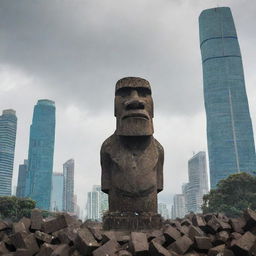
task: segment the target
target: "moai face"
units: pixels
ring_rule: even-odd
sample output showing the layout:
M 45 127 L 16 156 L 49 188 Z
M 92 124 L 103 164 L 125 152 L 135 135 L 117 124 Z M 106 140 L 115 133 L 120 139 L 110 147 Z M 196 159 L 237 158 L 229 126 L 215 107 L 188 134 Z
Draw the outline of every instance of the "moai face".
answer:
M 149 136 L 153 134 L 153 120 L 152 122 L 153 114 L 153 101 L 151 95 L 151 90 L 150 85 L 148 81 L 144 79 L 135 77 L 127 77 L 118 81 L 116 85 L 115 98 L 115 114 L 117 121 L 116 134 L 123 136 Z

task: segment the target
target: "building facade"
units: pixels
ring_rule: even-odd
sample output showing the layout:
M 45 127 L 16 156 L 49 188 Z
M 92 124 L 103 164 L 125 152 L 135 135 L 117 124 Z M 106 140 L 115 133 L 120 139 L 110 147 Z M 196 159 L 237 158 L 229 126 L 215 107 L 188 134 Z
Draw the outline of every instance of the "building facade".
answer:
M 186 213 L 185 204 L 185 198 L 184 194 L 175 194 L 173 198 L 172 216 L 172 219 L 178 218 L 182 218 L 184 217 Z
M 169 211 L 166 204 L 164 203 L 160 203 L 162 202 L 158 203 L 158 213 L 162 215 L 161 216 L 165 219 L 169 219 L 170 217 Z
M 204 10 L 199 17 L 200 37 L 200 45 L 202 57 L 204 90 L 204 98 L 207 121 L 207 134 L 210 174 L 211 188 L 215 188 L 218 182 L 231 174 L 242 172 L 253 173 L 256 169 L 256 161 L 254 140 L 251 120 L 249 110 L 244 78 L 241 54 L 236 31 L 230 8 L 225 7 Z
M 64 163 L 63 166 L 64 183 L 63 192 L 63 210 L 67 212 L 71 212 L 74 213 L 74 167 L 75 169 L 74 162 L 75 164 L 74 159 L 70 159 Z
M 28 160 L 24 160 L 24 163 L 20 165 L 19 166 L 18 180 L 17 184 L 16 195 L 17 197 L 24 198 L 26 195 L 26 184 L 28 168 Z
M 11 109 L 3 110 L 2 116 L 1 114 L 0 119 L 0 196 L 10 196 L 12 193 L 12 187 L 13 167 L 14 157 L 16 137 L 17 123 L 17 119 L 15 111 Z
M 101 186 L 99 185 L 94 185 L 92 189 L 92 191 L 87 193 L 87 201 L 86 205 L 87 217 L 85 218 L 93 220 L 101 221 L 103 216 L 104 212 L 108 210 L 108 195 L 102 192 L 101 190 Z
M 32 124 L 30 128 L 29 153 L 28 154 L 28 190 L 27 188 L 28 195 L 26 195 L 36 201 L 36 207 L 42 209 L 49 210 L 51 201 L 52 176 L 53 162 L 54 149 L 55 135 L 55 103 L 50 100 L 44 99 L 38 101 L 34 108 Z
M 63 194 L 64 182 L 64 178 L 63 173 L 53 173 L 52 178 L 52 182 L 51 201 L 51 210 L 56 212 L 61 211 L 63 211 Z

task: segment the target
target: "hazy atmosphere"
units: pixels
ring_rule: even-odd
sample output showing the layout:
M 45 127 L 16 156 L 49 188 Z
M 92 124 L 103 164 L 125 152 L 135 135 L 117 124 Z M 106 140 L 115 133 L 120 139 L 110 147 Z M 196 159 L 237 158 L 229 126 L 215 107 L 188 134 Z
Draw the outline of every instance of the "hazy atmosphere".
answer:
M 198 18 L 202 10 L 219 6 L 229 6 L 232 10 L 242 54 L 247 92 L 252 120 L 255 134 L 256 120 L 256 87 L 255 65 L 256 55 L 255 47 L 256 43 L 255 27 L 256 23 L 256 2 L 251 0 L 226 0 L 220 1 L 210 0 L 57 0 L 0 0 L 0 110 L 11 108 L 15 110 L 18 118 L 13 187 L 17 181 L 18 167 L 28 155 L 29 129 L 32 120 L 33 108 L 38 99 L 52 99 L 56 105 L 56 128 L 54 162 L 53 172 L 62 172 L 62 164 L 70 158 L 75 158 L 75 192 L 78 196 L 79 205 L 84 208 L 88 191 L 96 184 L 100 184 L 101 169 L 99 152 L 102 142 L 115 131 L 114 103 L 114 91 L 116 80 L 126 76 L 139 76 L 147 79 L 151 83 L 155 109 L 154 127 L 157 140 L 164 146 L 165 152 L 164 177 L 164 191 L 159 194 L 159 201 L 171 205 L 173 193 L 181 193 L 181 184 L 187 181 L 187 161 L 194 153 L 207 150 L 205 111 L 204 106 L 201 58 L 199 40 Z

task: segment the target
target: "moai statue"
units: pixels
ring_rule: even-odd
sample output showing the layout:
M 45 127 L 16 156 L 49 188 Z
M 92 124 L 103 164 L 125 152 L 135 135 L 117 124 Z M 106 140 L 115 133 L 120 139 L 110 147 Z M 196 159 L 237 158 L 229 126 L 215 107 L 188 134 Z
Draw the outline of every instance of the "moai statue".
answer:
M 157 193 L 163 190 L 163 169 L 164 153 L 163 148 L 159 142 L 153 137 L 153 101 L 151 95 L 151 88 L 149 82 L 144 79 L 136 77 L 127 77 L 117 81 L 115 92 L 115 105 L 116 127 L 116 132 L 104 142 L 101 149 L 102 185 L 102 191 L 109 195 L 109 211 L 104 217 L 103 222 L 105 229 L 138 229 L 157 228 L 160 224 L 161 218 L 157 211 Z

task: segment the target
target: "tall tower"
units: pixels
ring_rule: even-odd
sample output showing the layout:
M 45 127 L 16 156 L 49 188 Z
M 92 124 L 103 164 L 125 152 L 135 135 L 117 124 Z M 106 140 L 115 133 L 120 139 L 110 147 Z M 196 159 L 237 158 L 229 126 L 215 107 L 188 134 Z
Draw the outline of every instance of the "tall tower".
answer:
M 199 17 L 200 37 L 200 44 L 202 57 L 204 90 L 204 97 L 207 121 L 207 133 L 210 174 L 211 188 L 215 188 L 217 183 L 231 174 L 235 173 L 244 172 L 251 173 L 256 170 L 256 161 L 255 150 L 252 126 L 245 87 L 242 59 L 235 27 L 230 8 L 224 7 L 204 10 Z
M 52 100 L 43 99 L 38 101 L 34 108 L 33 119 L 30 129 L 29 153 L 28 158 L 28 196 L 36 201 L 36 206 L 41 209 L 50 210 L 51 192 L 52 180 L 53 158 L 54 152 L 55 130 L 55 104 Z
M 16 196 L 22 198 L 26 196 L 26 184 L 28 167 L 28 160 L 24 160 L 24 163 L 19 165 L 18 181 L 17 184 Z
M 63 196 L 64 178 L 63 173 L 53 173 L 52 179 L 52 183 L 51 200 L 51 210 L 54 211 L 62 211 L 63 209 Z
M 63 164 L 64 185 L 63 190 L 63 210 L 69 212 L 74 212 L 74 201 L 73 203 L 74 197 L 74 159 L 71 159 L 69 160 Z
M 11 194 L 12 184 L 13 168 L 14 156 L 16 136 L 17 125 L 17 121 L 16 112 L 11 109 L 3 110 L 2 116 L 1 114 L 0 119 L 0 196 L 10 196 Z

